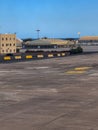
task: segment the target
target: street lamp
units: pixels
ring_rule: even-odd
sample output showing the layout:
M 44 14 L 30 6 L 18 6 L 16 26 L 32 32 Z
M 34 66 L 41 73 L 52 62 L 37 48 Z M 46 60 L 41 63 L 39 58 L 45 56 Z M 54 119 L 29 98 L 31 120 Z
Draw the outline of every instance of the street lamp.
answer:
M 39 39 L 39 34 L 40 30 L 38 29 L 36 30 L 37 34 L 37 38 Z
M 78 32 L 77 34 L 78 34 L 80 40 L 80 34 L 82 33 Z

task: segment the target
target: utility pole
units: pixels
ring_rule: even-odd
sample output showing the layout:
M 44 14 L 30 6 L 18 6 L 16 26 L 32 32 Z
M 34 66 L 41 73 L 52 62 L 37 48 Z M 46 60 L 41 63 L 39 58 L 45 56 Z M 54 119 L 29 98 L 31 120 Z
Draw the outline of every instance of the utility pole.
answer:
M 39 39 L 39 34 L 40 30 L 38 29 L 36 30 L 37 34 L 37 38 Z

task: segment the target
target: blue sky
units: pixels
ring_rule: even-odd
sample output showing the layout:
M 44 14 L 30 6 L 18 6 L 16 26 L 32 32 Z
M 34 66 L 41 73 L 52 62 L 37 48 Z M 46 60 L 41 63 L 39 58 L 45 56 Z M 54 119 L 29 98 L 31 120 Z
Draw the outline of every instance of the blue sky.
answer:
M 60 37 L 64 38 L 67 37 L 78 37 L 77 32 L 81 32 L 81 36 L 88 35 L 98 35 L 98 0 L 0 0 L 0 33 L 12 33 L 16 32 L 18 37 L 23 38 L 31 37 L 36 39 L 37 35 L 36 29 L 40 29 L 40 37 L 44 37 L 45 36 L 53 38 Z

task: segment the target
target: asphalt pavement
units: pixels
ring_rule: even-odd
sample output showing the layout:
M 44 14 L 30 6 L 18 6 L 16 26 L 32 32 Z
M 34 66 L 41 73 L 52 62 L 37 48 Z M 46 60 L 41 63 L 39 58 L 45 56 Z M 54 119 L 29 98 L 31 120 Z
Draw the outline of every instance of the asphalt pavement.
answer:
M 98 54 L 87 54 L 85 55 L 68 56 L 66 57 L 49 59 L 41 60 L 37 60 L 25 62 L 21 62 L 6 64 L 0 64 L 0 130 L 98 130 Z

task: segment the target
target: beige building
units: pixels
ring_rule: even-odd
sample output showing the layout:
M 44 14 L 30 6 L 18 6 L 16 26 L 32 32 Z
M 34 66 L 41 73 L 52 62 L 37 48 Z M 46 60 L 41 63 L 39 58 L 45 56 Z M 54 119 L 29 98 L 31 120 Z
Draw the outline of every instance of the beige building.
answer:
M 83 37 L 82 37 L 78 40 L 85 41 L 91 41 L 91 42 L 95 41 L 96 42 L 97 41 L 98 43 L 98 36 L 85 36 Z
M 16 34 L 0 34 L 0 54 L 14 53 L 16 53 Z
M 18 38 L 16 38 L 16 49 L 21 49 L 22 47 L 23 40 L 22 40 Z

